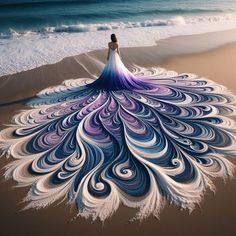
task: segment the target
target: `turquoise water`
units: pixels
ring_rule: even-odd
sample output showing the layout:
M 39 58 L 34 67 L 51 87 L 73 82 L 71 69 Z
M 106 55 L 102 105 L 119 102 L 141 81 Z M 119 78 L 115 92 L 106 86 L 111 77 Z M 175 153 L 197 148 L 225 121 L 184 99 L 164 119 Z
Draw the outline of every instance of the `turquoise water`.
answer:
M 64 31 L 63 24 L 68 26 L 73 25 L 83 24 L 81 31 L 86 31 L 87 24 L 119 22 L 142 22 L 147 20 L 160 19 L 168 19 L 177 16 L 189 17 L 190 16 L 210 16 L 226 14 L 234 14 L 236 11 L 236 0 L 227 0 L 223 2 L 219 0 L 210 1 L 198 0 L 189 1 L 183 0 L 148 0 L 144 1 L 136 0 L 114 0 L 109 2 L 105 0 L 21 0 L 0 0 L 0 33 L 9 33 L 12 29 L 16 31 L 23 31 L 27 30 L 41 32 L 45 31 L 47 27 L 57 27 L 58 31 Z M 66 31 L 75 31 L 75 28 L 72 28 Z M 165 26 L 165 21 L 161 23 Z M 102 26 L 99 30 L 103 30 Z

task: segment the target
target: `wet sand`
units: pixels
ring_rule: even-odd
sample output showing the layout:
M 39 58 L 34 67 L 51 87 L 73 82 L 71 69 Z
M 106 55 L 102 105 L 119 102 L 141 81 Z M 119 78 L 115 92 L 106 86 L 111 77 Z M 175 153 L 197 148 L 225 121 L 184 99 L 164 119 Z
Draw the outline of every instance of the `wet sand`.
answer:
M 76 209 L 65 202 L 38 210 L 20 211 L 26 204 L 20 203 L 27 193 L 29 188 L 15 188 L 16 184 L 13 180 L 5 181 L 3 167 L 11 160 L 2 157 L 0 161 L 1 172 L 0 195 L 0 236 L 43 235 L 47 236 L 56 235 L 67 235 L 71 236 L 78 235 L 158 235 L 162 236 L 175 235 L 223 235 L 230 236 L 236 235 L 235 215 L 236 209 L 236 179 L 230 180 L 225 183 L 219 179 L 215 179 L 216 189 L 216 195 L 208 191 L 200 205 L 191 214 L 174 206 L 166 205 L 160 216 L 160 220 L 150 217 L 142 222 L 128 222 L 137 211 L 121 206 L 114 215 L 103 223 L 96 221 L 86 220 L 81 218 L 73 219 L 76 214 Z M 196 53 L 196 48 L 185 50 L 177 47 L 178 42 L 183 44 L 181 39 L 176 38 L 160 42 L 159 47 L 137 48 L 121 48 L 122 58 L 128 68 L 132 69 L 132 64 L 137 64 L 141 66 L 159 66 L 182 73 L 194 73 L 208 78 L 226 86 L 236 94 L 236 70 L 235 66 L 236 56 L 236 43 L 231 43 L 217 48 L 202 52 L 207 48 L 197 49 L 202 53 Z M 56 64 L 43 66 L 32 70 L 0 78 L 0 103 L 6 105 L 0 105 L 0 130 L 4 124 L 9 123 L 12 116 L 24 107 L 22 100 L 32 97 L 37 92 L 46 87 L 56 85 L 67 79 L 86 77 L 93 78 L 99 74 L 105 64 L 106 51 L 99 50 L 73 57 L 67 58 Z M 186 36 L 187 41 L 194 38 L 197 44 L 200 36 Z M 171 48 L 178 48 L 178 50 L 171 52 Z M 226 36 L 222 32 L 222 37 Z M 179 54 L 182 49 L 182 55 Z

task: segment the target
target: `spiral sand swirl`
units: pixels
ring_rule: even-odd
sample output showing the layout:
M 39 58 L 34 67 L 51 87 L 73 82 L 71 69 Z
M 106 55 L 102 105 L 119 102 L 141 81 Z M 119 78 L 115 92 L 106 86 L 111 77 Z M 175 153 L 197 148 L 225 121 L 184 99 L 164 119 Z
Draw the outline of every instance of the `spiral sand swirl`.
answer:
M 142 219 L 152 215 L 158 217 L 165 202 L 171 202 L 183 208 L 191 210 L 201 201 L 204 192 L 207 188 L 214 190 L 212 177 L 220 177 L 225 178 L 233 175 L 234 167 L 225 157 L 235 157 L 235 122 L 229 117 L 235 115 L 235 97 L 222 86 L 206 79 L 189 74 L 179 74 L 159 68 L 146 68 L 135 67 L 133 74 L 143 81 L 148 80 L 153 86 L 148 89 L 119 90 L 109 91 L 101 88 L 97 89 L 88 85 L 91 81 L 83 79 L 65 81 L 62 85 L 44 90 L 34 99 L 28 102 L 29 109 L 23 111 L 14 117 L 10 126 L 0 132 L 0 147 L 3 154 L 10 155 L 15 159 L 6 166 L 5 178 L 14 178 L 21 186 L 31 186 L 28 194 L 25 199 L 28 203 L 27 207 L 41 208 L 51 204 L 57 200 L 67 198 L 70 203 L 76 203 L 79 216 L 98 218 L 102 221 L 113 214 L 121 203 L 129 207 L 139 209 L 135 219 Z

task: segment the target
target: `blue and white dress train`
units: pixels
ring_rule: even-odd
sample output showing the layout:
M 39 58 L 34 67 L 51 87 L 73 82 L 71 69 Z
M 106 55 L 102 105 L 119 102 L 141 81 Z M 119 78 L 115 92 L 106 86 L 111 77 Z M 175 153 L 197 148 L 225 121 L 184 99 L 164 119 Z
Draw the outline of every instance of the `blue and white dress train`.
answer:
M 100 76 L 94 82 L 88 79 L 69 80 L 58 86 L 44 90 L 27 103 L 28 108 L 14 117 L 10 126 L 0 132 L 0 149 L 5 156 L 10 156 L 14 159 L 6 167 L 5 177 L 14 179 L 21 186 L 31 186 L 25 199 L 28 203 L 26 208 L 39 208 L 47 206 L 58 200 L 67 198 L 70 203 L 75 203 L 78 209 L 78 215 L 103 220 L 112 215 L 121 203 L 129 207 L 139 209 L 135 219 L 142 219 L 151 215 L 158 217 L 165 202 L 171 202 L 183 208 L 191 210 L 200 202 L 206 189 L 215 190 L 211 178 L 218 177 L 226 178 L 233 175 L 234 166 L 226 157 L 235 157 L 235 123 L 230 117 L 235 115 L 235 97 L 224 87 L 204 78 L 188 74 L 179 74 L 159 68 L 147 68 L 135 67 L 132 73 L 125 67 L 116 51 L 112 50 L 108 61 Z

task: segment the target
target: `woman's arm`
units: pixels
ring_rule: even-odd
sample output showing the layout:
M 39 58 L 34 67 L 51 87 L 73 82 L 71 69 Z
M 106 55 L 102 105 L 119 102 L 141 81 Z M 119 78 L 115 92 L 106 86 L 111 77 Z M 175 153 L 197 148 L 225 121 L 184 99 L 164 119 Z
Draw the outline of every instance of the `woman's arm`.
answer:
M 117 53 L 120 55 L 119 45 L 117 45 Z
M 109 60 L 110 50 L 110 45 L 108 43 L 108 49 L 107 60 Z

